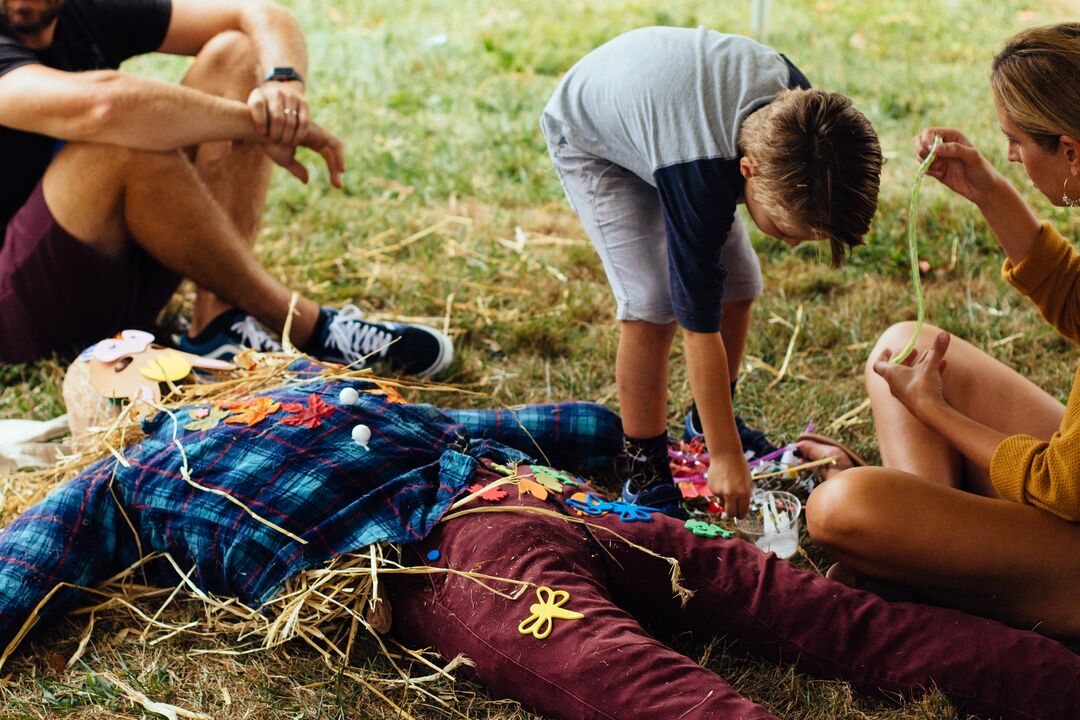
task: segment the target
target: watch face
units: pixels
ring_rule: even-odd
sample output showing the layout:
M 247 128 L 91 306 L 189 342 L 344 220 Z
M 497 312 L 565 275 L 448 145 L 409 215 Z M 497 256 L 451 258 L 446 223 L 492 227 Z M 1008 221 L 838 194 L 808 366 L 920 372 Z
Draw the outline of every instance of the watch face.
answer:
M 264 80 L 267 81 L 296 81 L 303 82 L 302 77 L 291 67 L 274 67 Z

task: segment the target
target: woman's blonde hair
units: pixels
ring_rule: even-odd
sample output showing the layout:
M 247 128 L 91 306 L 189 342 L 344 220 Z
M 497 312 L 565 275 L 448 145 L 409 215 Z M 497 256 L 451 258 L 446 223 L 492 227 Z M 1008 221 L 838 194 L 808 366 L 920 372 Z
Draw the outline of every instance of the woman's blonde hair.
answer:
M 1063 23 L 1025 30 L 1010 38 L 993 60 L 990 81 L 995 100 L 1008 118 L 1033 138 L 1041 149 L 1048 153 L 1057 150 L 1062 134 L 1080 139 L 1080 23 Z
M 789 90 L 780 94 L 770 103 L 747 118 L 740 129 L 739 144 L 741 152 L 753 161 L 756 181 L 755 195 L 781 221 L 806 226 L 819 238 L 829 240 L 833 266 L 839 265 L 852 247 L 862 244 L 876 210 L 883 157 L 877 136 L 867 118 L 843 95 L 817 90 Z

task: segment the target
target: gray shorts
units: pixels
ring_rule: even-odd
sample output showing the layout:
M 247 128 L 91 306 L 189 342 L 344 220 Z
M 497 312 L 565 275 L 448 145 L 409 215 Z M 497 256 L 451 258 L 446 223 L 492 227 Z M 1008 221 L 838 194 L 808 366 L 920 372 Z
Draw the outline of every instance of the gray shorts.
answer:
M 617 303 L 616 318 L 620 320 L 638 320 L 666 324 L 675 320 L 671 299 L 666 236 L 661 206 L 656 188 L 623 167 L 574 147 L 561 135 L 545 126 L 550 155 L 570 204 L 581 220 L 600 257 Z M 724 303 L 751 300 L 763 293 L 763 282 L 759 262 L 741 217 L 737 212 L 721 251 L 721 260 L 727 271 L 723 294 Z

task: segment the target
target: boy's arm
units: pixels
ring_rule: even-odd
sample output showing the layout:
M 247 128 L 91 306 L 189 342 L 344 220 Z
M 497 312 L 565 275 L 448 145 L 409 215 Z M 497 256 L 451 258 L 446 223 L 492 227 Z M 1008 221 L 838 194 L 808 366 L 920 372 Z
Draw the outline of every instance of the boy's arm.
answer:
M 692 392 L 698 408 L 710 457 L 708 481 L 709 487 L 723 503 L 728 516 L 741 517 L 748 512 L 751 487 L 751 479 L 748 466 L 742 453 L 741 443 L 734 419 L 726 352 L 720 333 L 699 333 L 684 329 L 685 355 Z

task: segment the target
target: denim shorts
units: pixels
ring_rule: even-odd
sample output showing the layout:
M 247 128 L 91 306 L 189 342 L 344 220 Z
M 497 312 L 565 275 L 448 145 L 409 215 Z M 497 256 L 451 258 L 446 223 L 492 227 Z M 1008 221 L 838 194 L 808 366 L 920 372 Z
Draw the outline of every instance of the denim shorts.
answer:
M 616 319 L 666 323 L 675 321 L 670 289 L 667 241 L 661 205 L 656 188 L 625 168 L 572 146 L 546 117 L 542 123 L 552 161 L 569 202 L 581 220 L 600 256 L 617 304 Z M 763 282 L 759 262 L 740 214 L 736 214 L 721 251 L 721 260 L 727 271 L 723 294 L 725 303 L 752 300 L 763 292 Z

